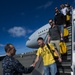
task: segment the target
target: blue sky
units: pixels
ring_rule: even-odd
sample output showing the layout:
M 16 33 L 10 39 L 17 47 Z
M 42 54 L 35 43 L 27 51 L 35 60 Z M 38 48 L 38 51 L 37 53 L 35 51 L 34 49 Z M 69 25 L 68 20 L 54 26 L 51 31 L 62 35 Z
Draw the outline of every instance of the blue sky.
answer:
M 32 51 L 33 49 L 25 47 L 27 46 L 25 45 L 28 38 L 31 34 L 39 28 L 46 24 L 47 24 L 49 19 L 54 17 L 54 8 L 56 7 L 60 8 L 60 5 L 63 4 L 67 3 L 67 2 L 71 5 L 72 5 L 74 1 L 70 0 L 0 0 L 0 55 L 5 54 L 4 47 L 7 43 L 10 43 L 14 45 L 17 51 L 17 54 L 20 53 Z

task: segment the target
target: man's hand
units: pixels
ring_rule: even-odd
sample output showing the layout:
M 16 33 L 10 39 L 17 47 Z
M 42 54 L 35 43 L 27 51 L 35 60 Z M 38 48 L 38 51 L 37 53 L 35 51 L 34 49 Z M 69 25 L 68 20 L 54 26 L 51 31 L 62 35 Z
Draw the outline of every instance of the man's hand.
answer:
M 66 27 L 66 24 L 64 24 L 64 27 Z
M 31 66 L 35 67 L 36 65 L 33 63 L 33 64 L 29 66 Z
M 59 56 L 58 61 L 61 62 L 62 62 L 62 60 Z

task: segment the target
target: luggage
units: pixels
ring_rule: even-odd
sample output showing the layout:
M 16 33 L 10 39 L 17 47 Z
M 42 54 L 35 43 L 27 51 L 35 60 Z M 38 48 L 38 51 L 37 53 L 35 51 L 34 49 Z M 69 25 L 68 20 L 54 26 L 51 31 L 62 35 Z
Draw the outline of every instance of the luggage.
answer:
M 66 43 L 63 41 L 62 41 L 59 43 L 60 47 L 60 54 L 62 55 L 66 54 L 68 49 Z M 57 55 L 54 51 L 54 56 L 57 57 Z
M 70 15 L 66 15 L 66 21 L 70 21 Z
M 66 28 L 64 28 L 64 37 L 69 36 L 69 30 Z
M 69 30 L 66 28 L 64 28 L 64 41 L 67 42 L 69 41 L 69 37 L 68 39 L 69 35 Z
M 62 41 L 59 43 L 60 47 L 60 52 L 62 55 L 66 54 L 68 49 L 66 43 L 63 41 Z M 51 50 L 52 55 L 55 57 L 57 57 L 57 54 Z M 47 43 L 47 46 L 50 50 L 50 47 Z
M 59 46 L 60 44 L 60 52 L 62 55 L 67 53 L 68 48 L 67 47 L 66 43 L 64 41 L 60 42 Z

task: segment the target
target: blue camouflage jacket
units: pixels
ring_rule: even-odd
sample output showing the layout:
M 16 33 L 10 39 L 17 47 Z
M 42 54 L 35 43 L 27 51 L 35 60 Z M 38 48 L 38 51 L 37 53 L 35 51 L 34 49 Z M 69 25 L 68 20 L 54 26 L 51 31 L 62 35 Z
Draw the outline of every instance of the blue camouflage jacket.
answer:
M 26 73 L 24 74 L 31 73 L 33 71 L 34 67 L 29 67 L 27 68 L 23 66 L 20 62 L 13 57 L 11 56 L 9 56 L 5 55 L 7 56 L 3 59 L 2 63 L 3 75 L 22 75 L 22 73 Z

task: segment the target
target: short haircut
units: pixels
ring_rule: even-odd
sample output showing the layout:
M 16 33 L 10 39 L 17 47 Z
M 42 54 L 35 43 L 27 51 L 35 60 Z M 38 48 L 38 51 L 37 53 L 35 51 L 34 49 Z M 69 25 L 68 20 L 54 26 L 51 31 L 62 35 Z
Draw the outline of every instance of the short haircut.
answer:
M 39 40 L 43 40 L 43 41 L 45 40 L 41 37 L 40 37 L 36 40 L 38 41 Z
M 5 48 L 5 52 L 6 52 L 11 49 L 10 45 L 14 46 L 13 45 L 9 43 L 5 45 L 7 46 L 3 47 Z
M 50 20 L 54 21 L 54 19 L 49 19 L 50 22 Z

